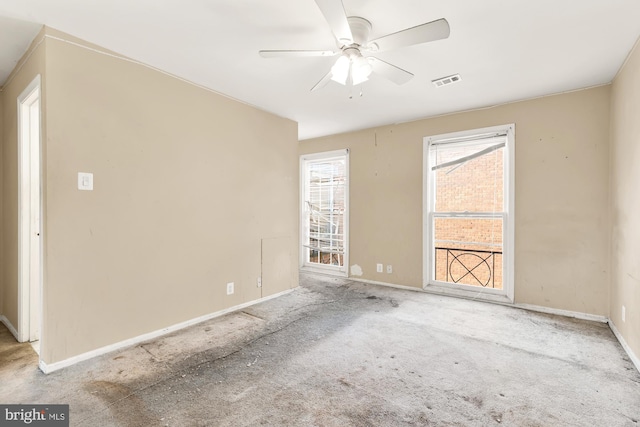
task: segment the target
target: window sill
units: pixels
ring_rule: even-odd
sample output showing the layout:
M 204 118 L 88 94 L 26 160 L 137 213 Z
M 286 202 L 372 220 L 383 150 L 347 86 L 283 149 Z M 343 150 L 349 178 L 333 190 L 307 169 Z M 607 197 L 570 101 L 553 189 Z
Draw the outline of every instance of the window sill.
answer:
M 513 299 L 509 298 L 505 291 L 503 292 L 481 288 L 476 289 L 471 287 L 467 288 L 462 288 L 457 286 L 453 287 L 449 287 L 445 285 L 433 284 L 426 284 L 423 288 L 424 291 L 431 293 L 442 295 L 451 296 L 469 299 L 486 301 L 507 304 L 513 304 Z
M 324 267 L 305 266 L 300 267 L 300 271 L 306 273 L 310 273 L 330 276 L 335 277 L 348 277 L 347 271 L 342 270 L 337 267 L 328 266 Z

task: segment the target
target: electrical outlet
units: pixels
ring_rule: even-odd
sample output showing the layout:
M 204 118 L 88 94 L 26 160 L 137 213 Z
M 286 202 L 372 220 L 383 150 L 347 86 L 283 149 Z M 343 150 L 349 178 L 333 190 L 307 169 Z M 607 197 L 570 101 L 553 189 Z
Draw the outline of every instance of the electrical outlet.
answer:
M 257 287 L 260 288 L 262 287 L 262 281 L 261 277 L 258 277 L 257 280 Z
M 383 264 L 379 263 L 378 263 L 376 267 L 376 271 L 379 273 L 382 273 L 383 271 Z
M 227 295 L 230 295 L 234 293 L 234 282 L 231 282 L 227 283 Z
M 386 271 L 389 275 L 390 274 L 393 272 L 392 265 L 387 265 L 386 267 Z
M 626 316 L 626 309 L 624 305 L 623 305 L 621 310 L 621 314 L 622 322 L 623 322 L 627 321 L 625 320 Z

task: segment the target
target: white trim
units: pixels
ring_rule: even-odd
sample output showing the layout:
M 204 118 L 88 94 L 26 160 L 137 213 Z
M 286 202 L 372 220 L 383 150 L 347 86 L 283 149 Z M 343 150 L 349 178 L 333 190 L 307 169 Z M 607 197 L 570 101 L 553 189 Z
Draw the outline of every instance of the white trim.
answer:
M 431 242 L 433 242 L 433 238 L 430 225 L 431 219 L 429 212 L 431 211 L 431 200 L 427 196 L 433 189 L 428 190 L 431 183 L 429 176 L 430 172 L 429 167 L 430 162 L 429 157 L 429 144 L 425 137 L 423 140 L 423 163 L 422 167 L 423 177 L 423 183 L 421 191 L 422 201 L 422 215 L 423 219 L 422 222 L 423 234 L 422 239 L 423 247 L 422 253 L 423 275 L 423 281 L 422 285 L 424 289 L 433 273 L 432 264 L 429 260 L 431 256 Z
M 303 161 L 311 160 L 326 159 L 337 158 L 349 155 L 349 151 L 348 147 L 347 149 L 341 149 L 329 151 L 312 153 L 304 154 L 300 155 L 300 159 Z
M 11 323 L 4 315 L 0 315 L 0 322 L 3 323 L 16 339 L 18 342 L 18 333 L 16 329 Z
M 634 364 L 636 369 L 640 372 L 640 358 L 638 358 L 630 347 L 625 340 L 621 333 L 620 333 L 611 319 L 608 319 L 608 324 L 610 328 L 621 345 L 629 357 L 632 363 Z
M 438 218 L 458 218 L 481 219 L 503 219 L 505 215 L 501 212 L 444 212 L 433 212 L 431 217 Z
M 385 124 L 380 124 L 378 127 L 394 125 L 399 125 L 409 123 L 414 123 L 430 119 L 440 118 L 459 115 L 498 108 L 514 104 L 541 99 L 545 99 L 550 97 L 580 92 L 608 86 L 612 84 L 612 81 L 606 83 L 598 84 L 581 88 L 555 92 L 544 95 L 530 97 L 496 104 L 492 104 L 475 108 L 473 108 L 428 116 L 419 118 Z M 313 139 L 311 138 L 305 138 L 308 139 Z M 319 138 L 319 136 L 314 138 Z
M 176 324 L 174 325 L 128 339 L 93 350 L 55 363 L 48 364 L 40 359 L 39 366 L 42 372 L 46 374 L 59 370 L 89 359 L 109 353 L 163 336 L 211 319 L 260 303 L 282 296 L 292 292 L 297 288 L 293 288 L 275 294 L 225 309 Z
M 491 288 L 483 288 L 478 286 L 464 285 L 457 285 L 444 282 L 434 282 L 426 285 L 423 289 L 426 292 L 436 294 L 473 300 L 477 300 L 502 304 L 513 305 L 513 303 L 503 291 Z
M 73 41 L 48 34 L 44 34 L 36 43 L 30 46 L 34 46 L 28 50 L 28 54 L 24 59 L 19 61 L 16 67 L 11 73 L 4 85 L 0 89 L 0 94 L 4 91 L 27 62 L 36 50 L 42 43 L 46 39 L 58 41 L 102 55 L 133 64 L 155 71 L 169 77 L 190 85 L 206 91 L 226 98 L 251 107 L 261 111 L 267 112 L 281 118 L 290 119 L 268 111 L 261 107 L 217 91 L 213 89 L 170 73 L 166 71 L 138 61 L 116 54 L 103 50 L 95 48 Z
M 634 44 L 631 49 L 627 54 L 624 61 L 616 73 L 616 74 L 609 84 L 611 84 L 615 83 L 615 82 L 626 66 L 635 52 L 636 48 L 639 48 L 640 44 L 640 37 L 638 37 L 638 38 Z
M 548 314 L 558 315 L 560 316 L 601 323 L 607 323 L 609 319 L 605 316 L 597 315 L 586 313 L 553 308 L 535 305 L 521 303 L 511 304 L 510 305 L 516 308 Z
M 513 304 L 514 300 L 515 236 L 515 141 L 515 123 L 503 125 L 430 136 L 423 138 L 423 184 L 422 188 L 423 210 L 423 289 L 434 293 L 495 302 Z M 504 226 L 503 233 L 503 290 L 497 291 L 502 295 L 496 295 L 495 290 L 488 291 L 484 288 L 472 289 L 467 289 L 463 287 L 450 287 L 431 279 L 436 264 L 431 261 L 433 257 L 432 243 L 433 239 L 431 227 L 433 217 L 438 215 L 433 213 L 433 202 L 428 195 L 433 193 L 435 183 L 428 177 L 431 173 L 429 154 L 430 144 L 438 141 L 450 143 L 460 140 L 472 145 L 473 141 L 467 141 L 469 137 L 502 134 L 506 140 L 506 160 L 503 188 L 507 203 L 502 214 Z M 471 214 L 457 214 L 461 217 Z
M 473 300 L 484 302 L 496 303 L 509 306 L 514 305 L 503 295 L 484 295 L 479 298 L 477 292 L 473 293 L 464 289 L 458 289 L 435 286 L 431 286 L 427 288 L 414 287 L 384 282 L 375 281 L 364 279 L 356 278 L 351 279 L 351 281 L 394 288 L 404 290 L 415 291 L 428 294 L 443 296 Z
M 24 127 L 25 123 L 23 117 L 25 108 L 33 105 L 35 101 L 27 105 L 27 101 L 34 96 L 39 104 L 38 118 L 41 122 L 41 75 L 38 74 L 20 94 L 16 99 L 17 109 L 18 155 L 18 175 L 19 179 L 18 192 L 18 288 L 18 342 L 25 342 L 30 341 L 31 322 L 33 317 L 31 311 L 30 268 L 32 238 L 31 233 L 31 208 L 26 212 L 29 216 L 25 218 L 24 206 L 31 206 L 31 188 L 26 187 L 31 180 L 32 172 L 29 172 L 30 176 L 26 184 L 24 176 L 25 167 L 31 171 L 31 165 L 32 157 L 29 153 L 31 141 L 25 142 Z M 39 306 L 42 307 L 42 268 L 43 264 L 42 251 L 42 240 L 39 238 L 39 278 L 38 282 L 39 292 Z M 41 192 L 42 186 L 41 181 L 38 186 L 39 192 L 39 232 L 42 237 L 42 196 Z M 41 167 L 41 123 L 38 123 L 38 129 L 39 144 L 38 161 L 39 167 Z M 42 330 L 42 312 L 41 307 L 38 314 L 39 334 Z M 37 173 L 41 180 L 41 169 Z
M 321 274 L 335 277 L 348 278 L 348 269 L 344 270 L 348 266 L 345 262 L 345 268 L 339 266 L 318 264 L 318 266 L 312 265 L 302 265 L 299 267 L 300 271 L 313 274 Z M 300 252 L 302 252 L 305 250 L 301 247 Z M 346 260 L 346 256 L 344 259 Z
M 18 62 L 15 67 L 11 72 L 4 84 L 0 89 L 0 93 L 4 92 L 16 76 L 29 60 L 34 53 L 38 48 L 44 41 L 47 36 L 43 35 L 37 42 L 33 41 L 23 56 Z
M 508 196 L 507 215 L 508 217 L 506 230 L 503 230 L 504 237 L 503 244 L 503 263 L 506 259 L 506 268 L 504 269 L 503 288 L 505 283 L 509 284 L 505 288 L 507 293 L 507 297 L 512 303 L 515 302 L 515 199 L 515 179 L 516 175 L 515 164 L 516 160 L 515 153 L 516 149 L 515 138 L 515 124 L 509 124 L 507 131 L 507 142 L 508 172 L 504 178 L 504 194 Z
M 386 282 L 375 281 L 366 279 L 356 278 L 349 278 L 350 281 L 355 282 L 361 282 L 367 284 L 376 285 L 394 288 L 403 290 L 414 291 L 424 293 L 428 293 L 424 289 L 417 287 L 413 287 L 404 285 L 400 285 Z
M 315 274 L 324 274 L 339 277 L 347 278 L 349 274 L 349 253 L 350 251 L 349 240 L 350 196 L 349 190 L 350 186 L 350 150 L 348 148 L 337 150 L 322 152 L 304 154 L 300 155 L 299 164 L 299 239 L 298 244 L 299 262 L 298 266 L 300 271 Z M 345 157 L 345 175 L 346 179 L 345 196 L 344 237 L 344 243 L 343 266 L 339 267 L 328 265 L 305 264 L 305 237 L 306 233 L 305 228 L 306 224 L 302 217 L 304 209 L 305 197 L 305 184 L 307 180 L 305 164 L 307 161 L 320 160 L 329 160 L 335 158 L 342 158 Z
M 585 313 L 520 303 L 512 303 L 506 299 L 505 295 L 491 295 L 492 299 L 482 298 L 477 297 L 477 292 L 475 295 L 471 292 L 466 292 L 462 289 L 453 289 L 437 287 L 431 287 L 426 289 L 390 283 L 357 278 L 348 279 L 353 282 L 361 282 L 366 284 L 377 285 L 405 290 L 415 291 L 423 293 L 473 300 L 480 302 L 486 302 L 531 311 L 590 321 L 601 323 L 605 323 L 610 322 L 607 317 Z

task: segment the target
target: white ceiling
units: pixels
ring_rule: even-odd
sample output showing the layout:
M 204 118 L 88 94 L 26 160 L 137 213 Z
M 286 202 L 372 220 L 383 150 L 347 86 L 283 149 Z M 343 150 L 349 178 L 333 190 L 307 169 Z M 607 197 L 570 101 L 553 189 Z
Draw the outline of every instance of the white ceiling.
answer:
M 301 139 L 400 122 L 598 85 L 611 82 L 640 35 L 640 0 L 342 0 L 348 16 L 363 16 L 373 24 L 371 39 L 440 18 L 446 18 L 452 30 L 448 39 L 376 54 L 379 58 L 412 72 L 416 77 L 401 87 L 374 74 L 362 87 L 363 97 L 356 88 L 350 101 L 348 88 L 333 82 L 313 94 L 310 90 L 327 72 L 336 58 L 291 58 L 263 59 L 258 54 L 259 49 L 335 49 L 335 42 L 330 29 L 314 0 L 190 0 L 186 1 L 130 0 L 0 0 L 0 82 L 4 82 L 8 74 L 37 32 L 39 27 L 18 20 L 47 25 L 102 46 L 252 105 L 299 122 L 299 135 Z M 462 82 L 436 89 L 430 80 L 459 72 Z
M 39 31 L 41 29 L 41 25 L 37 23 L 8 18 L 0 14 L 0 86 L 2 86 L 28 47 L 31 41 Z

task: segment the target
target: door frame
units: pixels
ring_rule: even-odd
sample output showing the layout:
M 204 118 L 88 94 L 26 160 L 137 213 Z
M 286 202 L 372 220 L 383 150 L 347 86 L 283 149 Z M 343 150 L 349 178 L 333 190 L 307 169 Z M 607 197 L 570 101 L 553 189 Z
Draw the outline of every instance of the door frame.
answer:
M 18 136 L 18 290 L 18 342 L 30 342 L 40 340 L 42 328 L 43 249 L 42 240 L 42 111 L 41 75 L 37 75 L 17 98 Z

